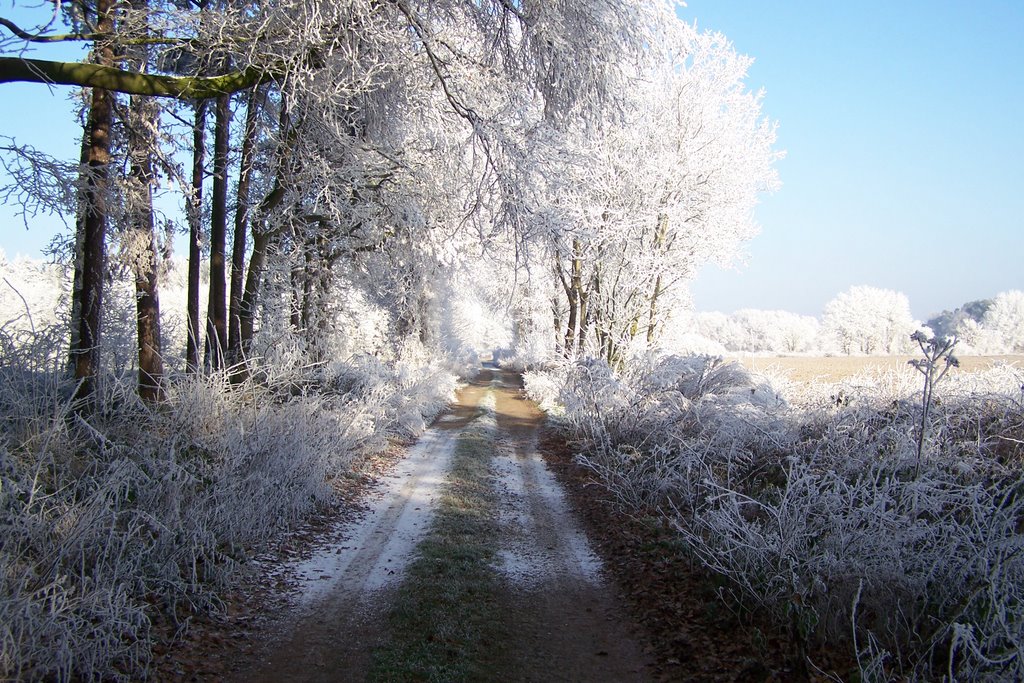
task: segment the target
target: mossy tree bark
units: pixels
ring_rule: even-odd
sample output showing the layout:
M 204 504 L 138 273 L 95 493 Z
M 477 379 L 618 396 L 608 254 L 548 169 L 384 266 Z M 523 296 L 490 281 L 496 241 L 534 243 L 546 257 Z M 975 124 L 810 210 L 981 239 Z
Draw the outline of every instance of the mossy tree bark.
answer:
M 25 82 L 90 87 L 133 95 L 145 95 L 186 100 L 195 99 L 212 99 L 247 89 L 274 78 L 274 70 L 251 68 L 208 77 L 188 76 L 171 76 L 143 73 L 117 68 L 113 64 L 113 51 L 111 47 L 111 62 L 87 63 L 40 60 L 12 57 L 0 57 L 0 84 L 10 82 Z M 108 13 L 112 3 L 101 0 L 96 6 L 105 8 L 100 14 Z M 111 32 L 101 31 L 101 35 L 112 35 L 113 25 L 111 21 Z

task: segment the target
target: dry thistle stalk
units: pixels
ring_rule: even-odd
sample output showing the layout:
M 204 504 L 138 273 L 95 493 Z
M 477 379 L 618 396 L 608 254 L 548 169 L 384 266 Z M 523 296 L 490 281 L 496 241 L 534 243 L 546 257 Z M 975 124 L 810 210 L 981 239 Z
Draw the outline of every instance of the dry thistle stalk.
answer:
M 930 411 L 933 401 L 934 386 L 945 376 L 951 367 L 959 367 L 959 362 L 952 352 L 957 342 L 956 338 L 933 337 L 929 338 L 920 330 L 911 335 L 912 340 L 917 342 L 924 356 L 923 358 L 911 360 L 907 363 L 924 375 L 924 384 L 922 394 L 922 410 L 921 421 L 917 437 L 917 444 L 915 478 L 919 476 L 924 443 Z

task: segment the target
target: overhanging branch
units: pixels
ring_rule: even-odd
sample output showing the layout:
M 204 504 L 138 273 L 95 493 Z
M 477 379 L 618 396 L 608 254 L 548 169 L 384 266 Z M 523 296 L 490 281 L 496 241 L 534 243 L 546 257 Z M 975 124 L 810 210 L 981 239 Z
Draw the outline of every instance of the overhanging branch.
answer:
M 26 82 L 100 88 L 121 93 L 181 99 L 209 99 L 243 90 L 271 79 L 275 74 L 271 71 L 254 67 L 213 77 L 169 76 L 139 73 L 95 64 L 0 57 L 0 83 L 17 82 Z
M 100 36 L 97 34 L 33 34 L 25 31 L 6 18 L 0 17 L 0 25 L 6 28 L 17 37 L 27 42 L 48 43 L 94 40 Z

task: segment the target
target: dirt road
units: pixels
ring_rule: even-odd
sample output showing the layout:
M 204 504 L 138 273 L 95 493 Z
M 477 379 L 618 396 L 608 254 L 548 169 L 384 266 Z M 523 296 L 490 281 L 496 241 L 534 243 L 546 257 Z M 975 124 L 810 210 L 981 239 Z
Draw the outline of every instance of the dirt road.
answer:
M 495 616 L 504 623 L 509 642 L 498 644 L 492 681 L 650 681 L 649 666 L 618 603 L 602 579 L 600 563 L 572 515 L 562 491 L 537 451 L 537 435 L 544 416 L 522 396 L 518 375 L 485 369 L 459 396 L 458 402 L 436 421 L 374 493 L 365 516 L 347 525 L 337 541 L 324 546 L 308 559 L 291 567 L 290 574 L 300 579 L 298 596 L 288 613 L 280 616 L 252 657 L 238 670 L 237 681 L 366 681 L 375 649 L 388 639 L 386 613 L 395 588 L 425 531 L 429 528 L 458 435 L 480 414 L 481 399 L 492 393 L 497 430 L 491 468 L 499 502 L 494 571 L 504 578 Z
M 501 502 L 500 571 L 508 578 L 507 611 L 517 637 L 512 644 L 511 669 L 502 680 L 529 681 L 650 681 L 650 662 L 645 658 L 623 609 L 602 578 L 601 564 L 568 506 L 564 492 L 537 450 L 538 430 L 545 417 L 534 405 L 522 398 L 520 378 L 507 372 L 498 377 L 496 412 L 504 447 L 496 458 L 495 467 Z

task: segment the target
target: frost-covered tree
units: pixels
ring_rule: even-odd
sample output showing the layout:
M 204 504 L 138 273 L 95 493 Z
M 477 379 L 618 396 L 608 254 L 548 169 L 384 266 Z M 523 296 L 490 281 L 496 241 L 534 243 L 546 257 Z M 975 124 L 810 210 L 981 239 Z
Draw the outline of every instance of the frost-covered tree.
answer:
M 904 294 L 890 290 L 866 286 L 855 286 L 840 294 L 826 305 L 822 321 L 822 334 L 834 344 L 837 351 L 846 354 L 890 354 L 904 352 L 907 348 L 907 340 L 917 327 L 910 311 L 909 302 Z
M 992 305 L 992 299 L 970 301 L 952 310 L 945 310 L 941 313 L 926 321 L 926 325 L 938 336 L 948 338 L 957 335 L 957 331 L 961 324 L 968 320 L 972 320 L 976 323 L 980 323 L 986 312 Z
M 125 153 L 111 137 L 121 122 L 114 94 L 187 100 L 213 99 L 213 154 L 208 154 L 203 107 L 197 106 L 193 178 L 186 194 L 193 236 L 198 236 L 198 216 L 209 215 L 210 265 L 207 345 L 215 366 L 224 343 L 243 352 L 261 324 L 284 317 L 314 356 L 323 331 L 331 326 L 335 300 L 355 284 L 404 310 L 394 310 L 395 332 L 423 333 L 412 322 L 440 319 L 426 309 L 439 298 L 432 282 L 446 262 L 433 252 L 457 230 L 475 231 L 483 244 L 502 235 L 526 241 L 531 210 L 523 183 L 551 158 L 526 154 L 539 127 L 563 131 L 632 125 L 620 116 L 640 77 L 650 77 L 652 59 L 677 21 L 671 3 L 631 0 L 572 2 L 354 1 L 329 3 L 282 0 L 266 3 L 79 2 L 59 3 L 56 16 L 42 12 L 37 26 L 22 28 L 5 19 L 0 50 L 0 82 L 21 81 L 91 87 L 92 100 L 77 201 L 80 255 L 75 317 L 82 320 L 72 341 L 83 393 L 89 393 L 98 369 L 102 296 L 112 210 L 124 202 L 123 189 L 109 173 Z M 26 58 L 23 48 L 69 41 L 94 44 L 94 57 L 79 63 Z M 231 124 L 232 92 L 247 105 L 238 166 L 230 163 L 239 149 Z M 189 298 L 190 362 L 194 365 L 198 346 L 195 286 Z M 269 280 L 287 271 L 290 296 L 263 298 L 263 291 L 285 291 Z M 227 260 L 231 188 L 237 207 L 230 265 Z M 212 159 L 212 193 L 203 193 L 203 161 Z M 155 159 L 136 158 L 137 178 Z M 172 170 L 153 163 L 154 172 L 172 175 Z M 144 50 L 145 58 L 122 58 Z M 196 204 L 202 194 L 208 213 Z M 238 168 L 237 185 L 228 177 Z
M 996 353 L 1024 353 L 1024 291 L 1012 290 L 999 293 L 993 300 L 991 305 L 985 313 L 980 324 L 980 336 L 987 341 L 981 343 L 979 339 L 974 339 L 974 344 L 989 352 Z
M 742 342 L 732 350 L 738 351 L 778 353 L 797 353 L 808 352 L 814 348 L 818 340 L 819 325 L 817 319 L 811 316 L 804 316 L 785 311 L 769 311 L 754 309 L 744 309 L 737 312 L 731 316 L 736 326 L 742 329 Z
M 693 316 L 693 326 L 696 333 L 708 339 L 713 340 L 724 347 L 724 349 L 734 351 L 743 349 L 746 337 L 744 329 L 734 317 L 722 312 L 715 311 L 698 313 Z
M 634 80 L 622 111 L 609 111 L 599 123 L 547 134 L 537 149 L 559 158 L 533 186 L 538 188 L 539 207 L 535 214 L 539 232 L 549 235 L 547 251 L 564 298 L 556 318 L 565 326 L 563 341 L 565 354 L 590 353 L 618 363 L 632 345 L 649 346 L 660 333 L 668 312 L 679 306 L 682 287 L 706 261 L 728 262 L 756 231 L 751 214 L 759 192 L 772 189 L 776 183 L 773 125 L 761 118 L 760 96 L 749 92 L 743 83 L 750 60 L 737 54 L 720 34 L 701 33 L 687 24 L 672 24 L 659 44 L 665 50 Z
M 816 351 L 819 341 L 819 324 L 816 318 L 783 311 L 773 311 L 753 309 L 743 309 L 730 315 L 719 312 L 703 312 L 682 316 L 676 324 L 708 341 L 721 346 L 722 352 L 741 353 L 769 353 L 776 354 L 805 353 Z

